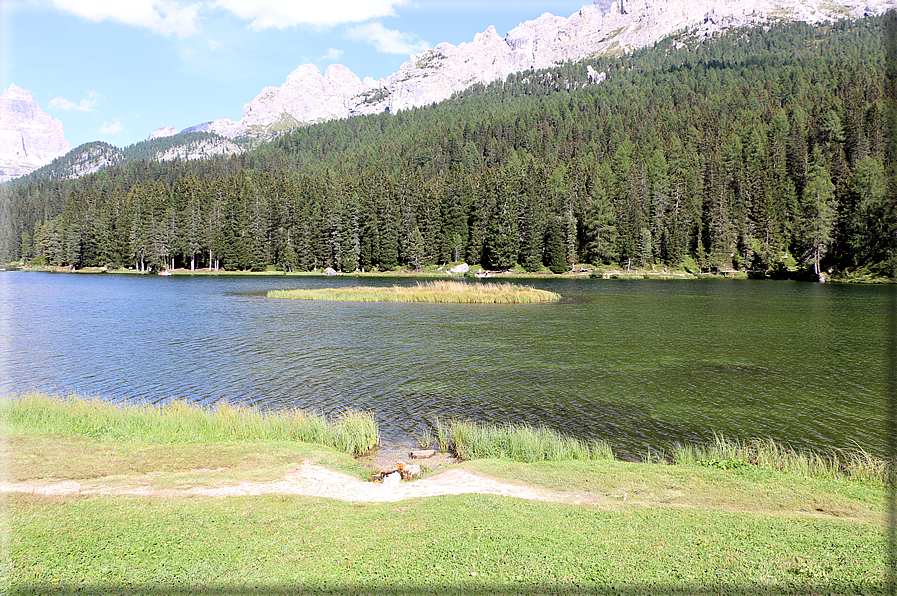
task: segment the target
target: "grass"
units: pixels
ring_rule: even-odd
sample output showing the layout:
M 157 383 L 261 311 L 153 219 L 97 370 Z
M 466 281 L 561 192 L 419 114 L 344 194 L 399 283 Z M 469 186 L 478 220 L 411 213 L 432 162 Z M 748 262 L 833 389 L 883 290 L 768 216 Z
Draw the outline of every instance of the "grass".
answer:
M 268 292 L 268 298 L 279 298 L 363 302 L 413 302 L 436 303 L 473 303 L 516 304 L 555 301 L 560 300 L 560 294 L 531 287 L 512 284 L 473 284 L 455 281 L 433 281 L 422 283 L 418 282 L 415 286 L 407 287 L 393 286 L 388 288 L 361 286 L 341 288 L 281 290 Z
M 0 414 L 14 427 L 43 434 L 87 437 L 110 441 L 167 444 L 199 442 L 213 443 L 235 441 L 294 441 L 331 446 L 346 454 L 361 455 L 379 445 L 379 427 L 372 414 L 351 410 L 332 419 L 298 410 L 267 412 L 221 404 L 210 410 L 176 400 L 160 407 L 113 403 L 74 396 L 60 398 L 33 392 L 0 402 Z M 670 458 L 674 464 L 729 469 L 751 466 L 789 472 L 808 477 L 844 478 L 882 483 L 887 482 L 888 467 L 885 460 L 877 458 L 860 448 L 833 450 L 826 454 L 794 450 L 768 439 L 737 441 L 716 434 L 714 442 L 706 445 L 675 445 Z M 484 424 L 470 421 L 436 419 L 436 436 L 421 439 L 426 448 L 432 440 L 442 452 L 449 452 L 463 460 L 491 458 L 522 462 L 587 460 L 614 460 L 612 447 L 604 441 L 584 442 L 543 427 Z
M 366 453 L 379 443 L 378 425 L 371 414 L 351 410 L 329 420 L 323 415 L 294 410 L 267 412 L 221 404 L 211 410 L 176 400 L 160 407 L 128 404 L 115 404 L 100 400 L 71 396 L 62 399 L 38 393 L 32 393 L 5 400 L 0 405 L 0 413 L 14 427 L 45 434 L 83 436 L 112 441 L 129 441 L 149 443 L 219 442 L 247 440 L 262 441 L 295 441 L 332 446 L 343 452 L 354 455 Z
M 716 433 L 714 442 L 706 445 L 676 445 L 671 453 L 673 462 L 680 465 L 694 464 L 725 469 L 732 469 L 748 465 L 799 474 L 806 477 L 847 478 L 887 483 L 888 467 L 884 459 L 876 458 L 857 445 L 854 449 L 834 449 L 826 454 L 792 449 L 769 439 L 755 439 L 738 442 Z
M 757 465 L 729 468 L 700 465 L 654 465 L 597 458 L 590 448 L 590 458 L 525 463 L 496 459 L 475 459 L 457 465 L 477 473 L 575 495 L 582 503 L 534 501 L 476 494 L 417 499 L 395 503 L 345 503 L 327 499 L 282 495 L 230 497 L 45 496 L 29 493 L 3 494 L 5 541 L 0 557 L 0 590 L 10 594 L 143 594 L 261 596 L 277 594 L 524 594 L 752 594 L 885 594 L 885 484 L 841 478 L 807 477 Z M 202 430 L 152 430 L 140 422 L 124 423 L 133 413 L 102 421 L 95 412 L 105 412 L 102 402 L 36 399 L 26 408 L 2 405 L 4 473 L 9 481 L 73 480 L 84 486 L 106 483 L 114 487 L 182 488 L 280 480 L 303 459 L 365 477 L 353 460 L 333 447 L 282 439 L 283 431 L 249 431 L 231 416 Z M 478 433 L 531 443 L 552 433 L 526 427 L 482 429 L 459 423 L 451 436 L 469 441 Z M 539 453 L 585 454 L 559 437 L 558 446 Z M 159 409 L 149 408 L 159 424 Z
M 770 439 L 733 440 L 716 433 L 714 442 L 706 445 L 674 445 L 670 459 L 676 465 L 697 465 L 713 468 L 731 470 L 750 466 L 786 472 L 808 477 L 841 478 L 874 482 L 883 484 L 888 481 L 888 466 L 884 459 L 876 458 L 858 446 L 852 449 L 834 449 L 825 454 L 791 449 Z M 535 428 L 528 425 L 493 425 L 460 420 L 436 420 L 436 437 L 423 437 L 424 447 L 429 447 L 431 441 L 437 443 L 440 451 L 452 453 L 461 460 L 493 458 L 521 462 L 588 460 L 614 460 L 612 446 L 603 441 L 583 442 L 546 428 Z M 668 460 L 662 454 L 647 459 L 645 463 L 661 463 Z
M 608 444 L 600 441 L 595 441 L 589 444 L 545 428 L 537 428 L 527 425 L 503 425 L 481 424 L 468 421 L 452 420 L 445 421 L 436 419 L 436 439 L 442 452 L 453 452 L 461 460 L 489 458 L 504 459 L 521 462 L 583 460 L 593 459 L 600 460 L 613 460 L 613 452 Z
M 474 495 L 419 500 L 405 504 L 346 504 L 323 499 L 267 497 L 173 500 L 112 497 L 60 499 L 15 494 L 7 502 L 15 515 L 12 527 L 10 594 L 258 594 L 384 594 L 388 595 L 445 594 L 867 594 L 882 593 L 884 571 L 878 527 L 851 522 L 687 510 L 636 508 L 619 511 Z
M 343 503 L 326 499 L 291 496 L 156 498 L 100 495 L 59 497 L 17 493 L 4 495 L 8 534 L 3 587 L 9 594 L 171 594 L 175 595 L 372 594 L 407 596 L 414 594 L 703 594 L 884 594 L 884 486 L 867 483 L 805 478 L 755 467 L 734 470 L 589 460 L 523 463 L 484 459 L 458 466 L 499 478 L 578 493 L 586 504 L 542 502 L 483 495 L 448 496 L 391 503 Z M 158 488 L 202 481 L 202 470 L 189 469 L 191 457 L 201 458 L 195 465 L 232 471 L 234 485 L 247 473 L 260 482 L 279 479 L 297 457 L 348 458 L 324 447 L 298 443 L 248 441 L 244 443 L 141 446 L 81 436 L 64 440 L 17 433 L 11 445 L 10 474 L 14 480 L 42 472 L 33 466 L 47 450 L 64 450 L 51 465 L 54 478 L 88 478 L 117 469 L 114 486 L 132 486 L 138 474 Z M 80 462 L 99 460 L 95 472 L 85 471 Z
M 6 448 L 15 455 L 6 469 L 9 481 L 23 482 L 47 480 L 58 481 L 79 481 L 85 488 L 114 479 L 116 487 L 144 487 L 161 490 L 194 487 L 213 487 L 223 485 L 236 485 L 243 481 L 263 482 L 282 477 L 302 460 L 349 474 L 363 480 L 369 478 L 369 472 L 352 457 L 329 446 L 291 441 L 272 441 L 250 440 L 223 442 L 200 442 L 165 444 L 153 443 L 111 442 L 98 438 L 68 435 L 46 435 L 15 429 L 6 439 Z

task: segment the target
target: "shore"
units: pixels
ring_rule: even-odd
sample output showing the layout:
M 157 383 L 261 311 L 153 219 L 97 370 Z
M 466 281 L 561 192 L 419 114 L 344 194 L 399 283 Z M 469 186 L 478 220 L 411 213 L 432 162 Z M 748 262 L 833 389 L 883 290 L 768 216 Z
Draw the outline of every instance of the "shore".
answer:
M 156 594 L 439 594 L 878 594 L 885 589 L 886 484 L 841 476 L 814 476 L 757 465 L 722 465 L 736 460 L 696 460 L 683 464 L 650 464 L 591 458 L 523 463 L 494 457 L 431 465 L 421 458 L 423 476 L 393 486 L 366 481 L 383 460 L 350 457 L 357 450 L 332 436 L 358 433 L 366 424 L 310 418 L 297 413 L 266 417 L 228 407 L 210 414 L 184 405 L 161 408 L 112 408 L 97 402 L 71 402 L 61 409 L 37 396 L 33 406 L 0 409 L 5 475 L 0 482 L 8 524 L 7 593 Z M 324 444 L 296 440 L 303 433 Z
M 474 594 L 883 594 L 886 570 L 883 544 L 885 487 L 880 484 L 807 478 L 761 469 L 718 470 L 694 466 L 667 466 L 608 461 L 521 463 L 482 459 L 449 466 L 392 489 L 362 480 L 368 472 L 349 457 L 327 448 L 292 442 L 189 443 L 177 445 L 121 444 L 83 437 L 53 437 L 13 432 L 8 443 L 9 480 L 0 486 L 11 524 L 9 594 L 79 593 L 84 594 Z
M 688 270 L 654 266 L 642 268 L 624 268 L 609 266 L 578 265 L 566 273 L 555 274 L 548 271 L 528 272 L 520 268 L 502 271 L 487 271 L 476 265 L 472 266 L 468 275 L 448 273 L 453 264 L 427 266 L 418 270 L 400 269 L 385 271 L 366 271 L 338 272 L 328 275 L 323 268 L 319 270 L 296 272 L 279 271 L 272 267 L 265 271 L 229 271 L 204 268 L 194 270 L 179 268 L 164 271 L 161 275 L 182 276 L 279 276 L 291 278 L 316 277 L 394 278 L 435 279 L 529 279 L 555 279 L 662 280 L 726 279 L 737 279 L 807 281 L 818 282 L 815 275 L 795 270 L 772 272 L 736 270 L 697 272 Z M 132 268 L 118 269 L 103 267 L 90 267 L 80 268 L 14 264 L 6 266 L 6 270 L 85 274 L 160 275 L 158 271 L 139 271 Z M 825 275 L 824 280 L 833 283 L 883 284 L 896 283 L 892 279 L 875 275 L 868 272 L 848 272 L 834 275 Z

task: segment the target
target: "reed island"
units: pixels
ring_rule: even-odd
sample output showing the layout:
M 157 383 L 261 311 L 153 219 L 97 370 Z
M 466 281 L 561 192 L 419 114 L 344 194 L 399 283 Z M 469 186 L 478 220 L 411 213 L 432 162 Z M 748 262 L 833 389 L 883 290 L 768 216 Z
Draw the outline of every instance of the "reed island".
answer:
M 430 281 L 407 287 L 394 286 L 388 287 L 361 286 L 338 288 L 280 290 L 270 291 L 266 296 L 270 298 L 362 302 L 395 302 L 513 304 L 551 302 L 560 300 L 561 296 L 556 293 L 527 286 L 489 283 L 481 284 L 466 283 L 458 281 Z

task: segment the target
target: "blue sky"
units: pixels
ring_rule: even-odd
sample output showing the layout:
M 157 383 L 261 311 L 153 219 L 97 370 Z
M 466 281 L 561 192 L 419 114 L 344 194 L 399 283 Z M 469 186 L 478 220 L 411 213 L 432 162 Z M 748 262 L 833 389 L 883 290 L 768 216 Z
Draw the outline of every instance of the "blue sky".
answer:
M 474 35 L 493 24 L 501 37 L 522 21 L 531 20 L 546 12 L 568 18 L 590 0 L 35 0 L 0 0 L 0 88 L 15 84 L 28 91 L 43 110 L 63 122 L 66 137 L 73 147 L 98 139 L 122 147 L 144 140 L 153 130 L 167 125 L 180 129 L 218 118 L 240 119 L 242 107 L 267 86 L 280 86 L 292 70 L 305 63 L 313 63 L 323 71 L 331 63 L 345 64 L 360 77 L 383 78 L 396 70 L 409 56 L 444 41 L 456 44 L 472 40 Z

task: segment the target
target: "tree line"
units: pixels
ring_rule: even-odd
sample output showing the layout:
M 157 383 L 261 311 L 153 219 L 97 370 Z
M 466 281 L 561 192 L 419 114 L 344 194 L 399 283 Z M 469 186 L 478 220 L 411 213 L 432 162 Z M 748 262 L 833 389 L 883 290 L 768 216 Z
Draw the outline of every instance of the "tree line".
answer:
M 56 265 L 213 268 L 232 270 L 394 269 L 465 260 L 491 269 L 566 270 L 577 263 L 686 266 L 704 269 L 774 270 L 796 265 L 810 271 L 871 269 L 893 276 L 897 214 L 887 180 L 895 162 L 886 141 L 887 103 L 882 17 L 814 27 L 798 22 L 764 29 L 739 29 L 706 41 L 683 36 L 634 53 L 511 75 L 505 81 L 474 87 L 441 104 L 400 112 L 335 121 L 299 129 L 244 155 L 191 162 L 131 161 L 73 181 L 35 177 L 4 187 L 0 258 Z M 586 66 L 608 75 L 603 84 L 590 84 Z

